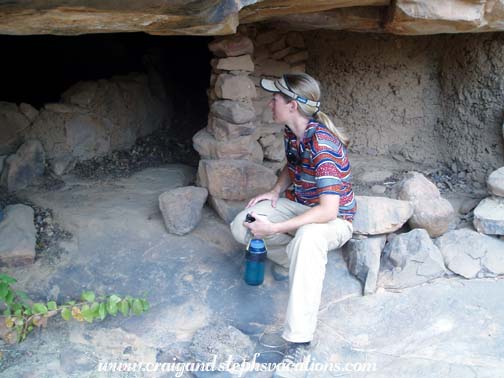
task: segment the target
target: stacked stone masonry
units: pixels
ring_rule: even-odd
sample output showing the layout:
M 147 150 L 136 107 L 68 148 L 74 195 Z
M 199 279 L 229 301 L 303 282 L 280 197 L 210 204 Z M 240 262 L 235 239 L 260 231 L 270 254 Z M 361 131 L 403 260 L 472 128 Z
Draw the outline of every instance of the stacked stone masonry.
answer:
M 199 131 L 193 138 L 193 146 L 200 155 L 201 159 L 198 172 L 198 183 L 209 188 L 209 202 L 222 218 L 229 222 L 244 205 L 244 201 L 254 195 L 271 188 L 275 181 L 275 174 L 286 164 L 283 143 L 283 125 L 274 123 L 268 104 L 272 95 L 259 87 L 261 77 L 276 79 L 289 72 L 305 72 L 305 63 L 308 57 L 303 38 L 300 33 L 275 30 L 261 30 L 254 26 L 242 27 L 237 35 L 217 38 L 209 44 L 209 49 L 216 57 L 211 61 L 212 71 L 208 93 L 210 104 L 210 112 L 207 127 Z

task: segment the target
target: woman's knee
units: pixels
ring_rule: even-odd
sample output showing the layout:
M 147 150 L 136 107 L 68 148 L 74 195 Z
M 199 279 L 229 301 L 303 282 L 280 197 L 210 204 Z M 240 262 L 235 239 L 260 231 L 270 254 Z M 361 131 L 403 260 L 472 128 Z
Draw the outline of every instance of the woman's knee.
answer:
M 247 228 L 242 224 L 245 220 L 246 215 L 248 211 L 244 210 L 237 215 L 231 223 L 230 226 L 231 231 L 233 236 L 236 241 L 242 244 L 246 244 L 246 238 Z

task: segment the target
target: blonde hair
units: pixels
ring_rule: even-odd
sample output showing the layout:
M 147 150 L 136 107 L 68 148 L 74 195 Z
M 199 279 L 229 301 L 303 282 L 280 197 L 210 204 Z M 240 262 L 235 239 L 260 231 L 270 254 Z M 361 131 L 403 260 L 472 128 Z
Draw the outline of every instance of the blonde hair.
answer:
M 298 95 L 312 101 L 320 101 L 320 86 L 317 80 L 307 74 L 299 73 L 294 74 L 285 74 L 283 77 L 289 89 Z M 301 114 L 302 114 L 308 118 L 313 118 L 327 127 L 347 148 L 350 143 L 350 140 L 346 134 L 341 130 L 337 128 L 327 114 L 321 111 L 317 107 L 302 103 L 298 101 L 298 108 Z M 293 99 L 286 96 L 284 97 L 290 101 Z

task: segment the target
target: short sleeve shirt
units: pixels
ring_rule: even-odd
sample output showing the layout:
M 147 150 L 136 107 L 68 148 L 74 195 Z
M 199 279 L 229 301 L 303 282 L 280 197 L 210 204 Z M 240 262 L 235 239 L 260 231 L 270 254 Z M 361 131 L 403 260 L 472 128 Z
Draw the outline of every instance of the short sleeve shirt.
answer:
M 286 126 L 284 133 L 284 141 L 286 153 L 298 157 L 298 161 L 294 163 L 288 162 L 288 170 L 292 185 L 286 192 L 286 197 L 291 200 L 309 206 L 314 206 L 320 204 L 320 196 L 325 194 L 332 195 L 338 195 L 340 199 L 338 216 L 352 223 L 356 210 L 356 203 L 351 182 L 351 171 L 346 148 L 336 136 L 324 125 L 311 119 L 304 133 L 303 141 L 299 143 L 295 134 Z

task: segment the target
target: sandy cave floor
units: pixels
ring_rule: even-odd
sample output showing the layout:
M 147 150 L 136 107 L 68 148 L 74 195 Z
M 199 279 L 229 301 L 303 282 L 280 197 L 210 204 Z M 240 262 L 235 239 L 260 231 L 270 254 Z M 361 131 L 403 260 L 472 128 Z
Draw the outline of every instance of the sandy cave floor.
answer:
M 256 341 L 264 334 L 276 333 L 281 329 L 287 298 L 288 283 L 274 281 L 268 268 L 264 285 L 257 287 L 247 286 L 242 280 L 243 250 L 233 241 L 227 225 L 209 208 L 204 208 L 202 221 L 194 231 L 184 237 L 167 234 L 157 206 L 157 196 L 170 188 L 193 184 L 195 167 L 179 164 L 165 164 L 157 167 L 141 168 L 125 175 L 88 177 L 69 175 L 56 185 L 42 185 L 17 193 L 21 201 L 35 205 L 39 248 L 35 264 L 29 267 L 7 269 L 18 281 L 18 288 L 27 291 L 34 299 L 66 301 L 79 295 L 82 290 L 135 295 L 146 294 L 152 308 L 139 318 L 109 318 L 102 322 L 87 324 L 51 319 L 47 328 L 33 334 L 22 344 L 15 346 L 1 345 L 0 373 L 4 377 L 39 377 L 174 376 L 169 373 L 144 375 L 140 373 L 98 373 L 95 366 L 102 361 L 165 362 L 173 358 L 189 362 L 188 346 L 195 331 L 201 327 L 221 321 L 236 327 Z M 361 283 L 348 273 L 340 251 L 332 251 L 329 255 L 314 356 L 319 361 L 376 363 L 376 372 L 344 374 L 345 376 L 388 377 L 470 377 L 495 377 L 504 373 L 504 309 L 502 305 L 504 281 L 500 279 L 465 280 L 455 277 L 440 279 L 425 285 L 392 293 L 382 290 L 373 296 L 361 297 Z M 468 184 L 463 177 L 449 168 L 423 167 L 395 159 L 356 157 L 352 159 L 356 194 L 393 196 L 395 185 L 408 170 L 419 170 L 437 183 L 445 198 L 450 200 L 459 214 L 453 228 L 470 227 L 472 214 L 469 208 L 486 195 L 483 188 Z M 312 372 L 310 377 L 340 376 L 342 372 Z M 2 205 L 18 199 L 2 194 Z M 268 377 L 272 374 L 249 372 L 249 377 Z

